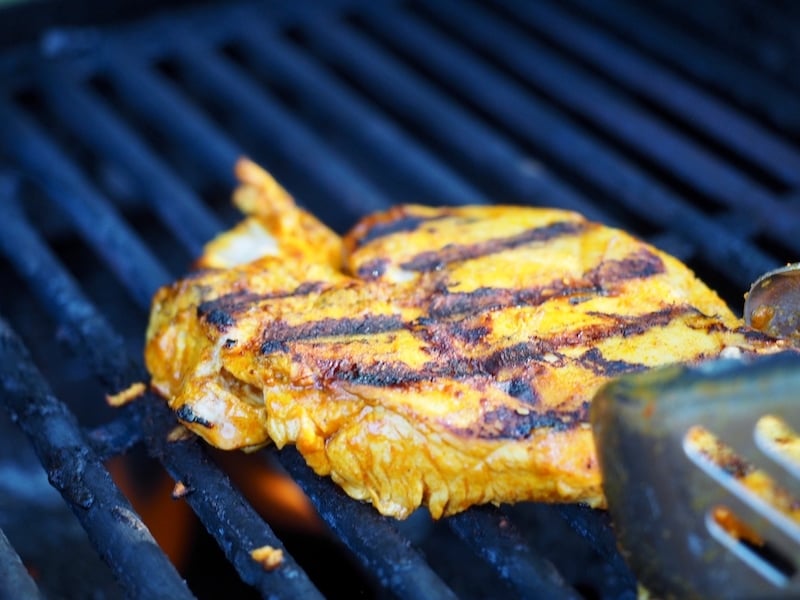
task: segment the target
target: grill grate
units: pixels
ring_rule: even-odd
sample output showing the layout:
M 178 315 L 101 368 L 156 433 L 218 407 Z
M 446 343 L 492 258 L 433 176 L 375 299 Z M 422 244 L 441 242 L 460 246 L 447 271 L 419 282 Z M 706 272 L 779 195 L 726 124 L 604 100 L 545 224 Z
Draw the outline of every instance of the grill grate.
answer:
M 203 596 L 203 589 L 188 588 L 107 473 L 103 461 L 142 446 L 191 491 L 185 499 L 243 581 L 265 597 L 320 597 L 306 563 L 287 554 L 282 568 L 266 572 L 250 558 L 250 550 L 267 544 L 284 549 L 284 540 L 256 513 L 198 441 L 166 442 L 175 421 L 160 400 L 149 396 L 96 422 L 87 416 L 102 399 L 82 396 L 38 344 L 42 334 L 66 342 L 84 380 L 97 378 L 108 393 L 145 378 L 139 355 L 149 301 L 156 289 L 181 274 L 205 241 L 236 218 L 227 204 L 235 158 L 246 153 L 271 170 L 305 206 L 341 231 L 362 215 L 397 202 L 460 203 L 510 202 L 564 207 L 633 231 L 684 259 L 736 307 L 749 283 L 763 271 L 798 257 L 800 89 L 788 67 L 800 51 L 789 34 L 799 11 L 777 0 L 758 4 L 737 0 L 720 19 L 713 2 L 660 0 L 647 8 L 631 0 L 454 2 L 306 0 L 293 3 L 224 3 L 156 15 L 125 26 L 47 31 L 36 44 L 21 44 L 0 54 L 0 245 L 9 273 L 0 271 L 3 283 L 22 280 L 19 296 L 36 300 L 36 310 L 0 297 L 0 392 L 8 411 L 30 438 L 46 471 L 129 597 Z M 581 507 L 537 506 L 540 521 L 560 522 L 600 564 L 597 582 L 568 574 L 570 558 L 537 543 L 543 532 L 529 525 L 523 508 L 475 508 L 437 525 L 456 544 L 481 557 L 496 580 L 498 596 L 634 598 L 636 590 L 604 514 Z M 421 551 L 411 529 L 348 499 L 331 481 L 314 476 L 295 450 L 270 451 L 310 499 L 335 538 L 362 567 L 365 594 L 436 598 L 479 595 Z M 37 597 L 37 584 L 23 569 L 16 549 L 0 530 L 0 598 Z M 86 245 L 115 283 L 105 292 L 67 248 Z M 47 320 L 31 319 L 26 311 L 40 310 Z M 743 36 L 752 22 L 758 36 Z

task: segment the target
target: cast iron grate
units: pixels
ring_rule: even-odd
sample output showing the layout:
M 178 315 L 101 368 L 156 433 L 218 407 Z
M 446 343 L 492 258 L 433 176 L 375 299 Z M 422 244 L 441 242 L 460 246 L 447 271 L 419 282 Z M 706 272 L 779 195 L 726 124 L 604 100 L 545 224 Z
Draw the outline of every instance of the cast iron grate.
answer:
M 284 541 L 245 499 L 197 441 L 166 442 L 175 420 L 152 396 L 114 413 L 95 415 L 101 396 L 146 378 L 141 363 L 141 338 L 151 296 L 158 287 L 180 275 L 205 241 L 236 218 L 227 205 L 234 161 L 245 153 L 268 167 L 306 207 L 341 231 L 362 215 L 400 201 L 439 203 L 511 202 L 572 208 L 645 237 L 685 260 L 735 307 L 757 274 L 796 257 L 799 251 L 800 87 L 790 67 L 800 51 L 790 34 L 800 15 L 790 3 L 733 1 L 722 19 L 711 0 L 686 4 L 663 0 L 646 7 L 631 0 L 535 2 L 305 0 L 293 3 L 228 3 L 164 13 L 117 28 L 51 29 L 34 44 L 21 44 L 0 55 L 0 239 L 5 293 L 0 302 L 0 375 L 3 403 L 29 437 L 47 472 L 128 597 L 183 597 L 205 593 L 184 582 L 105 469 L 105 460 L 143 447 L 191 491 L 185 498 L 241 579 L 264 597 L 317 597 L 321 595 L 306 563 L 289 555 L 280 569 L 265 572 L 248 554 L 258 546 L 284 547 Z M 599 565 L 591 583 L 536 541 L 541 535 L 517 509 L 477 508 L 445 521 L 452 539 L 488 563 L 499 596 L 634 598 L 636 585 L 617 551 L 605 514 L 580 507 L 536 507 L 541 520 L 565 522 Z M 407 529 L 346 498 L 330 481 L 314 476 L 294 450 L 284 450 L 276 458 L 306 493 L 337 541 L 358 564 L 365 594 L 436 598 L 480 596 L 422 552 Z M 17 549 L 0 533 L 0 597 L 37 597 L 37 585 L 21 564 Z M 84 398 L 71 382 L 74 377 L 99 380 L 101 393 Z M 74 358 L 64 358 L 41 338 L 63 340 Z M 59 362 L 78 363 L 79 377 Z

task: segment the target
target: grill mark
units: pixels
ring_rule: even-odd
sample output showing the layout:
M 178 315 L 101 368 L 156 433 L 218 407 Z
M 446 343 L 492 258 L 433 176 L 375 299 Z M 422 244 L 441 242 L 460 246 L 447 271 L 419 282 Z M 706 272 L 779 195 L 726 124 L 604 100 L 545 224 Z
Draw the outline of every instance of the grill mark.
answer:
M 578 360 L 579 364 L 586 369 L 598 375 L 611 377 L 615 377 L 624 373 L 628 373 L 644 371 L 649 367 L 640 363 L 635 363 L 622 360 L 610 360 L 606 359 L 598 348 L 591 348 L 584 353 Z
M 528 413 L 503 406 L 484 413 L 480 421 L 467 428 L 454 432 L 486 439 L 519 438 L 527 436 L 535 429 L 548 428 L 558 431 L 567 430 L 586 420 L 587 403 L 577 410 L 537 410 L 536 376 L 516 376 L 504 381 L 497 381 L 503 371 L 519 372 L 520 368 L 536 371 L 535 362 L 544 367 L 552 367 L 553 355 L 562 361 L 570 360 L 558 352 L 559 348 L 584 345 L 612 337 L 639 335 L 652 328 L 665 326 L 678 316 L 699 312 L 694 307 L 685 304 L 632 317 L 621 315 L 603 315 L 613 320 L 611 324 L 589 327 L 547 339 L 536 339 L 499 349 L 483 357 L 463 357 L 450 355 L 444 360 L 436 358 L 415 369 L 402 362 L 376 361 L 370 365 L 347 358 L 318 360 L 314 370 L 321 376 L 323 385 L 338 382 L 374 387 L 410 387 L 423 382 L 444 378 L 459 380 L 472 379 L 471 386 L 479 390 L 482 381 L 498 386 L 511 396 L 531 406 Z M 581 366 L 599 375 L 612 376 L 645 369 L 645 365 L 605 359 L 597 348 L 590 348 L 574 361 Z M 389 327 L 397 324 L 388 320 L 385 324 Z
M 517 306 L 533 306 L 540 305 L 551 299 L 567 297 L 578 297 L 582 303 L 591 296 L 611 293 L 613 286 L 626 281 L 650 277 L 663 273 L 665 269 L 662 259 L 647 249 L 642 249 L 621 260 L 607 260 L 583 274 L 579 280 L 569 283 L 559 278 L 540 287 L 524 289 L 492 288 L 481 288 L 468 292 L 448 292 L 445 287 L 433 295 L 427 312 L 433 318 L 441 318 L 464 314 L 476 314 L 489 310 L 495 310 Z
M 585 274 L 585 278 L 600 287 L 607 283 L 612 283 L 639 278 L 645 278 L 664 273 L 665 267 L 661 258 L 646 248 L 640 248 L 621 260 L 613 260 L 603 261 Z
M 292 291 L 283 291 L 260 294 L 253 293 L 248 290 L 238 290 L 200 303 L 196 308 L 198 318 L 213 326 L 220 332 L 224 332 L 236 323 L 236 315 L 248 309 L 255 303 L 266 300 L 307 295 L 321 291 L 325 288 L 326 284 L 322 282 L 304 282 Z
M 324 380 L 337 381 L 375 387 L 390 387 L 407 386 L 424 381 L 430 378 L 422 370 L 416 371 L 408 367 L 405 363 L 397 362 L 379 361 L 371 365 L 367 365 L 347 359 L 320 361 L 316 368 Z
M 448 427 L 449 430 L 457 434 L 473 436 L 482 439 L 494 440 L 503 439 L 521 439 L 529 437 L 534 430 L 545 428 L 555 431 L 566 431 L 572 429 L 588 420 L 589 401 L 586 401 L 578 409 L 561 411 L 550 409 L 541 413 L 534 410 L 526 412 L 520 412 L 509 407 L 503 406 L 483 412 L 481 420 L 465 428 Z
M 510 379 L 506 384 L 507 388 L 506 391 L 510 396 L 529 404 L 533 405 L 537 404 L 539 400 L 539 396 L 536 390 L 527 379 L 519 377 Z
M 294 340 L 341 335 L 365 335 L 401 329 L 407 327 L 430 337 L 435 336 L 441 341 L 428 340 L 433 346 L 449 347 L 443 336 L 449 334 L 468 343 L 479 343 L 490 331 L 480 326 L 469 328 L 457 322 L 443 322 L 445 318 L 460 315 L 464 316 L 513 306 L 542 304 L 552 298 L 588 293 L 607 293 L 606 287 L 621 281 L 661 273 L 665 267 L 659 257 L 645 250 L 636 252 L 624 259 L 605 261 L 585 274 L 583 280 L 570 285 L 559 279 L 541 287 L 520 290 L 501 288 L 482 288 L 469 292 L 450 293 L 444 285 L 438 284 L 429 297 L 428 315 L 408 324 L 404 323 L 399 316 L 369 315 L 363 317 L 338 319 L 328 318 L 291 327 L 277 321 L 266 326 L 262 335 L 262 353 L 267 354 L 286 350 L 285 343 Z M 212 316 L 224 326 L 221 330 L 235 322 L 232 315 L 260 300 L 316 291 L 325 285 L 317 283 L 300 286 L 291 294 L 255 295 L 238 292 L 201 304 L 198 308 L 199 317 L 211 318 L 211 310 L 222 311 Z M 431 331 L 438 325 L 446 330 L 442 332 Z
M 359 248 L 377 239 L 397 233 L 406 232 L 412 232 L 418 229 L 422 225 L 431 222 L 448 218 L 452 215 L 444 213 L 425 217 L 421 216 L 407 215 L 401 216 L 390 221 L 377 222 L 370 227 L 363 236 L 357 240 L 357 247 Z
M 298 325 L 288 325 L 281 321 L 275 321 L 267 325 L 262 332 L 262 342 L 260 348 L 261 354 L 269 354 L 289 347 L 285 344 L 294 341 L 335 336 L 362 336 L 398 330 L 404 328 L 405 324 L 399 315 L 375 315 L 369 314 L 360 317 L 335 319 L 327 318 Z
M 505 238 L 494 239 L 467 245 L 449 244 L 439 250 L 420 253 L 413 258 L 401 264 L 402 268 L 412 271 L 425 272 L 437 271 L 452 263 L 465 261 L 487 256 L 534 242 L 548 241 L 560 236 L 580 233 L 586 229 L 589 224 L 585 222 L 556 222 L 549 225 L 528 230 L 516 235 Z
M 631 317 L 620 315 L 602 315 L 613 320 L 612 324 L 599 324 L 546 339 L 535 339 L 498 349 L 484 356 L 474 357 L 455 356 L 450 352 L 425 363 L 418 369 L 414 369 L 401 362 L 393 363 L 378 361 L 373 364 L 358 364 L 348 359 L 320 361 L 316 368 L 324 377 L 362 385 L 395 386 L 405 386 L 422 381 L 431 381 L 438 378 L 464 379 L 474 377 L 485 377 L 496 378 L 503 370 L 513 370 L 533 362 L 550 365 L 553 356 L 560 356 L 559 348 L 586 345 L 608 338 L 640 335 L 652 328 L 665 326 L 678 316 L 698 312 L 693 306 L 681 305 Z M 642 365 L 620 361 L 607 361 L 599 354 L 589 349 L 579 360 L 579 364 L 591 370 L 606 369 L 619 374 L 628 366 L 633 369 L 641 369 Z M 382 331 L 387 331 L 401 323 L 388 318 Z

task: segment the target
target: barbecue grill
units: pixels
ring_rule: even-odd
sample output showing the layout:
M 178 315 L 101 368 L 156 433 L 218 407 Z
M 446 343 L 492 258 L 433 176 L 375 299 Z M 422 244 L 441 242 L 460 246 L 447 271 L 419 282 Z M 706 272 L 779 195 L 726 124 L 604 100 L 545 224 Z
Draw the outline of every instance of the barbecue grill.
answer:
M 108 14 L 48 13 L 46 6 L 13 6 L 0 12 L 5 42 L 0 57 L 0 397 L 8 415 L 0 424 L 0 598 L 71 597 L 271 597 L 422 597 L 635 598 L 636 582 L 620 556 L 606 513 L 578 506 L 479 507 L 434 524 L 421 513 L 399 524 L 346 497 L 334 484 L 313 474 L 294 449 L 265 449 L 250 459 L 301 487 L 321 524 L 312 536 L 267 516 L 232 481 L 230 463 L 195 440 L 168 441 L 176 421 L 162 401 L 148 394 L 122 409 L 107 408 L 103 397 L 146 379 L 141 357 L 149 301 L 156 289 L 184 273 L 204 242 L 237 219 L 229 203 L 235 159 L 246 154 L 269 169 L 303 205 L 340 232 L 365 214 L 401 202 L 448 204 L 501 202 L 563 207 L 630 231 L 683 259 L 735 308 L 756 276 L 800 255 L 800 79 L 796 75 L 800 7 L 791 2 L 593 0 L 400 1 L 306 0 L 295 2 L 237 2 L 127 10 L 123 21 Z M 136 489 L 151 487 L 162 468 L 186 489 L 180 494 L 199 524 L 180 572 L 135 507 Z M 269 571 L 251 558 L 251 550 L 267 545 L 286 550 L 280 567 Z M 110 476 L 121 456 L 133 488 Z

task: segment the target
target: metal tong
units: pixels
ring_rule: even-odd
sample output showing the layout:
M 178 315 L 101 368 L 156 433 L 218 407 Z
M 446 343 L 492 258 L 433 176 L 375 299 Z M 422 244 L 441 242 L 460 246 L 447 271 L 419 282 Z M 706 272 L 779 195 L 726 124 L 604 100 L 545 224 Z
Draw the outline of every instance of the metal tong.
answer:
M 591 417 L 609 510 L 616 529 L 620 548 L 644 588 L 658 598 L 800 598 L 800 437 L 800 353 L 788 352 L 752 359 L 721 359 L 697 367 L 675 366 L 624 377 L 603 388 L 593 402 Z M 768 334 L 800 342 L 800 265 L 791 265 L 759 277 L 746 297 L 745 321 Z

